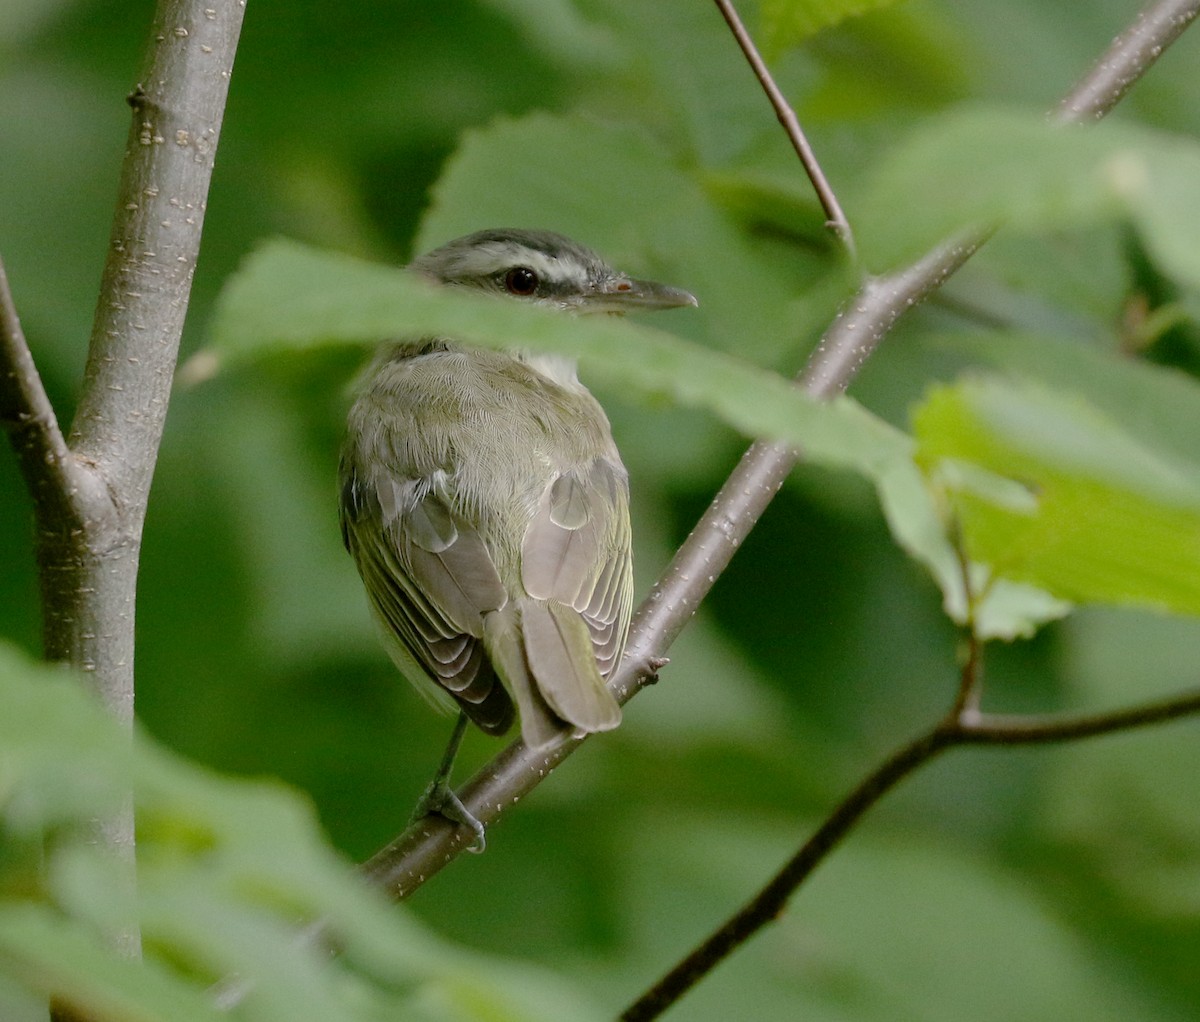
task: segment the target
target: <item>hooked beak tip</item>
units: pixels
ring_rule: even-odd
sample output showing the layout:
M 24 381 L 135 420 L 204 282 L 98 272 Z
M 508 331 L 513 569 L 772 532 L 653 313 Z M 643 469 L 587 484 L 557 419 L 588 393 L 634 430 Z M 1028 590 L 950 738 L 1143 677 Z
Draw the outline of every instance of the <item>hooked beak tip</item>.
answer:
M 693 294 L 683 289 L 648 281 L 625 278 L 614 281 L 598 300 L 613 311 L 646 309 L 651 310 L 687 307 L 698 307 L 699 302 Z

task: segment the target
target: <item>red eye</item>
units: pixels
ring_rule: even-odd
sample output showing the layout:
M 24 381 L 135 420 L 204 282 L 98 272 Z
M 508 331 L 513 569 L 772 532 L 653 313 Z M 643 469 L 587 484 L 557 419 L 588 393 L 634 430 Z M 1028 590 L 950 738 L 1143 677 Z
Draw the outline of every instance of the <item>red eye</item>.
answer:
M 532 295 L 537 289 L 539 282 L 537 274 L 531 269 L 527 267 L 516 267 L 507 271 L 504 280 L 505 286 L 510 294 L 522 297 Z

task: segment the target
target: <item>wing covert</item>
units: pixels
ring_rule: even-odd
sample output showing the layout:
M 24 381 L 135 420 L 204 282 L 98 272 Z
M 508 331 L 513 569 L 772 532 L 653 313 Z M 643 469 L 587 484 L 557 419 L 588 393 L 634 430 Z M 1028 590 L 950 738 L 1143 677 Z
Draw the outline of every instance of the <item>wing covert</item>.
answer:
M 476 529 L 451 510 L 446 501 L 425 485 L 421 497 L 415 483 L 410 484 L 407 500 L 401 500 L 394 476 L 387 479 L 388 492 L 384 495 L 344 463 L 341 511 L 342 536 L 363 577 L 373 611 L 385 630 L 389 651 L 404 674 L 429 694 L 425 682 L 432 681 L 488 733 L 503 734 L 512 724 L 515 709 L 486 656 L 482 643 L 484 615 L 503 607 L 508 598 L 492 558 Z

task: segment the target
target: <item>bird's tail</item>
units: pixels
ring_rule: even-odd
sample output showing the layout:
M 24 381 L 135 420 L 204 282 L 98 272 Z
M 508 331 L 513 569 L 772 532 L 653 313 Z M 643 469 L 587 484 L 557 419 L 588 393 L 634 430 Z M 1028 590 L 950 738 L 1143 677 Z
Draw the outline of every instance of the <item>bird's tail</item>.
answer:
M 484 616 L 484 642 L 493 665 L 518 706 L 524 742 L 533 749 L 543 748 L 561 736 L 565 726 L 584 733 L 614 729 L 621 721 L 621 708 L 599 672 L 588 627 L 577 611 L 559 602 L 528 599 L 511 601 L 503 608 Z

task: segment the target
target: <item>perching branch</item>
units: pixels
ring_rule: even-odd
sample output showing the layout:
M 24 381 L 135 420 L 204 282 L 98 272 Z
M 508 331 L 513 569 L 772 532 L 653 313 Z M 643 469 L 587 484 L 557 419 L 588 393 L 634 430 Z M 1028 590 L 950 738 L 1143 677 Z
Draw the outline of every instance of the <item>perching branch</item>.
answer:
M 824 174 L 793 110 L 779 89 L 733 5 L 732 0 L 715 0 L 716 4 L 772 106 L 780 123 L 792 144 L 811 182 L 826 215 L 826 224 L 843 244 L 852 259 L 856 253 L 852 230 L 833 189 Z
M 771 501 L 801 454 L 784 444 L 757 441 L 748 450 L 633 617 L 625 659 L 610 683 L 623 704 L 635 695 L 654 674 L 651 665 L 671 646 Z M 986 239 L 986 232 L 976 230 L 943 243 L 909 266 L 884 276 L 868 278 L 825 333 L 797 382 L 810 395 L 825 398 L 842 393 L 902 314 L 941 286 Z M 1104 116 L 1151 66 L 1200 10 L 1200 0 L 1156 0 L 1140 15 L 1133 29 L 1118 37 L 1064 102 L 1063 120 L 1076 123 Z M 439 817 L 429 816 L 415 823 L 361 867 L 367 878 L 397 900 L 411 894 L 471 844 L 473 835 Z M 518 739 L 482 768 L 457 792 L 469 811 L 487 827 L 538 784 L 582 742 L 573 739 L 543 753 L 532 753 Z
M 1105 53 L 1059 104 L 1055 112 L 1056 119 L 1063 123 L 1084 123 L 1090 120 L 1099 120 L 1115 107 L 1125 95 L 1187 28 L 1200 12 L 1200 3 L 1195 0 L 1159 0 L 1147 4 L 1129 27 L 1116 38 Z

